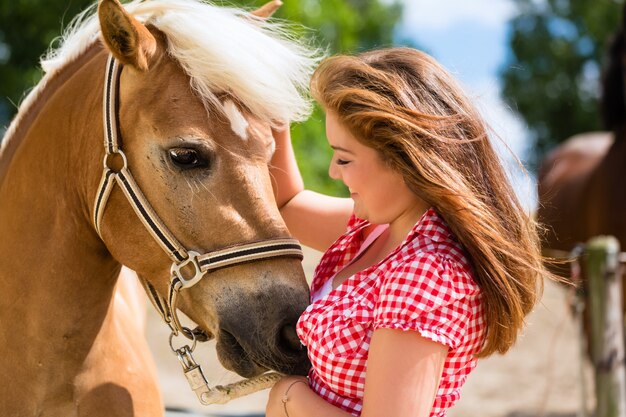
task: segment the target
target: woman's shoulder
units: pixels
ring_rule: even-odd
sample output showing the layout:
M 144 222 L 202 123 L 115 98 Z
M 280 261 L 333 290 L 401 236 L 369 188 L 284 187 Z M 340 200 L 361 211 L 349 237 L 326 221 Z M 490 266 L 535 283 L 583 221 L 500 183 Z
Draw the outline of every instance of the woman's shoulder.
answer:
M 400 287 L 418 296 L 423 295 L 427 297 L 433 293 L 450 295 L 455 298 L 471 297 L 478 296 L 480 289 L 474 277 L 473 269 L 465 251 L 448 227 L 442 217 L 433 209 L 430 209 L 420 218 L 394 256 L 387 260 L 380 289 L 382 291 L 397 291 Z
M 457 266 L 461 269 L 471 271 L 471 266 L 468 255 L 454 234 L 450 229 L 445 221 L 434 208 L 429 208 L 415 225 L 408 235 L 401 249 L 401 259 L 406 262 L 417 261 L 423 258 L 435 262 L 445 262 Z
M 446 245 L 432 245 L 435 247 L 421 248 L 407 253 L 399 257 L 390 264 L 383 282 L 393 282 L 397 285 L 415 286 L 423 289 L 434 288 L 443 289 L 448 287 L 451 291 L 467 293 L 476 293 L 479 289 L 474 277 L 473 271 L 469 263 L 458 254 L 452 254 Z

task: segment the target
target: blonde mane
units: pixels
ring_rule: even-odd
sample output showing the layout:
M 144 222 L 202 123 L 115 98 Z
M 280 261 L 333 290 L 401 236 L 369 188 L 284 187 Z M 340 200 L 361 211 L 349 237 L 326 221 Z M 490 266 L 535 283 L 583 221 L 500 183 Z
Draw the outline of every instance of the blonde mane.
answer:
M 216 96 L 215 92 L 228 92 L 247 107 L 254 115 L 269 122 L 304 120 L 310 113 L 310 101 L 306 93 L 310 76 L 319 59 L 319 52 L 292 38 L 284 24 L 271 20 L 254 19 L 244 10 L 216 6 L 199 0 L 134 0 L 124 5 L 128 12 L 145 24 L 151 24 L 164 33 L 168 39 L 167 52 L 177 60 L 190 78 L 192 87 L 209 108 L 209 104 L 221 109 L 221 104 Z M 65 64 L 78 56 L 100 37 L 96 5 L 92 5 L 72 21 L 62 38 L 59 48 L 50 50 L 42 60 L 41 65 L 47 75 L 56 72 Z

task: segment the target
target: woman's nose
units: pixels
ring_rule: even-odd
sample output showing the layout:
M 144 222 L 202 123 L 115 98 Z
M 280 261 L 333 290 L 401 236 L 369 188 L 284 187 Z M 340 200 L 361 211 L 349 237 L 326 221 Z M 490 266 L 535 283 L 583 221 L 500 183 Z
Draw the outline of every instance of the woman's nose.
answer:
M 328 173 L 330 178 L 335 179 L 333 180 L 338 180 L 340 179 L 339 170 L 336 163 L 335 162 L 334 158 L 333 158 L 330 163 Z

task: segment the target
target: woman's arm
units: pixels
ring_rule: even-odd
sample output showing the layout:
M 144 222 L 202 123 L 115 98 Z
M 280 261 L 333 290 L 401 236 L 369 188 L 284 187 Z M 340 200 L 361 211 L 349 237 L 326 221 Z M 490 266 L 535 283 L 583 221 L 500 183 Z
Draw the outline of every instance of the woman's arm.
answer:
M 448 347 L 442 344 L 434 342 L 421 336 L 418 332 L 387 329 L 376 329 L 373 334 L 370 346 L 365 384 L 364 401 L 361 417 L 396 416 L 428 417 L 431 411 L 448 351 Z
M 270 173 L 273 179 L 273 185 L 278 207 L 292 235 L 305 245 L 321 251 L 325 250 L 341 235 L 345 232 L 347 222 L 353 210 L 353 203 L 351 199 L 332 197 L 306 190 L 296 162 L 288 128 L 281 131 L 276 130 L 273 132 L 276 143 L 276 149 L 270 165 Z
M 365 384 L 364 401 L 361 417 L 399 416 L 428 417 L 431 411 L 441 376 L 448 350 L 446 346 L 429 340 L 412 331 L 385 329 L 378 329 L 373 334 L 370 346 Z M 350 414 L 328 403 L 312 391 L 306 383 L 295 382 L 307 380 L 301 377 L 286 377 L 277 383 L 271 390 L 266 412 L 266 417 L 350 417 Z M 281 402 L 286 397 L 286 403 Z
M 291 141 L 289 127 L 285 126 L 282 130 L 271 130 L 275 141 L 275 151 L 272 157 L 269 167 L 272 179 L 272 183 L 277 205 L 281 210 L 286 206 L 293 197 L 304 190 L 304 183 L 295 158 L 293 147 Z
M 289 376 L 280 380 L 271 390 L 266 408 L 266 417 L 352 417 L 351 414 L 328 403 L 309 388 L 307 380 L 303 377 Z M 286 398 L 286 402 L 282 401 Z

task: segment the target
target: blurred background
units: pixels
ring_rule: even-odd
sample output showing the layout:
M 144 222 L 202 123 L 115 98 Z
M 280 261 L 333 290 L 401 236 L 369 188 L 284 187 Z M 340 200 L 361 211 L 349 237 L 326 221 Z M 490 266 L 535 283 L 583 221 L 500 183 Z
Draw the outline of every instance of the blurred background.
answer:
M 618 25 L 621 14 L 621 1 L 609 0 L 353 0 L 283 0 L 284 4 L 275 15 L 310 29 L 299 32 L 330 53 L 349 53 L 390 45 L 405 45 L 417 47 L 433 55 L 461 81 L 499 138 L 509 146 L 532 172 L 538 160 L 552 147 L 573 134 L 601 129 L 598 102 L 599 84 L 607 41 Z M 0 2 L 0 138 L 26 92 L 41 78 L 38 59 L 75 15 L 90 4 L 92 0 L 13 0 Z M 317 108 L 308 122 L 293 126 L 293 135 L 298 159 L 307 185 L 317 191 L 340 195 L 345 191 L 326 175 L 330 152 L 325 140 L 322 113 Z M 514 175 L 522 199 L 531 209 L 534 202 L 534 190 L 519 172 Z M 215 3 L 253 8 L 263 4 L 264 0 L 234 0 Z M 503 152 L 506 161 L 511 159 Z
M 330 53 L 351 53 L 389 45 L 407 45 L 429 52 L 454 74 L 474 101 L 493 130 L 493 136 L 521 199 L 531 211 L 536 203 L 533 173 L 542 157 L 557 144 L 574 134 L 602 129 L 598 101 L 607 43 L 620 24 L 622 2 L 612 0 L 284 0 L 284 4 L 275 16 L 300 25 L 297 32 Z M 590 373 L 580 355 L 577 325 L 567 310 L 566 291 L 548 282 L 542 305 L 530 316 L 527 334 L 510 354 L 484 360 L 469 380 L 461 402 L 450 413 L 451 417 L 478 414 L 482 416 L 575 416 L 586 396 L 584 382 Z M 20 101 L 42 76 L 37 61 L 74 16 L 93 2 L 89 0 L 5 0 L 0 3 L 0 138 L 16 112 Z M 261 393 L 222 407 L 208 409 L 200 407 L 190 391 L 167 344 L 167 329 L 153 317 L 148 335 L 159 364 L 166 405 L 210 415 L 262 415 L 266 393 Z M 342 186 L 328 178 L 327 170 L 331 152 L 325 140 L 323 115 L 318 107 L 307 122 L 294 125 L 292 131 L 297 157 L 307 186 L 313 190 L 336 195 L 346 195 Z M 209 366 L 218 383 L 226 383 L 231 376 L 214 361 Z M 216 4 L 254 8 L 264 4 L 263 0 L 235 0 Z M 319 254 L 308 250 L 305 263 L 309 277 Z M 528 172 L 521 169 L 507 147 L 520 158 Z

